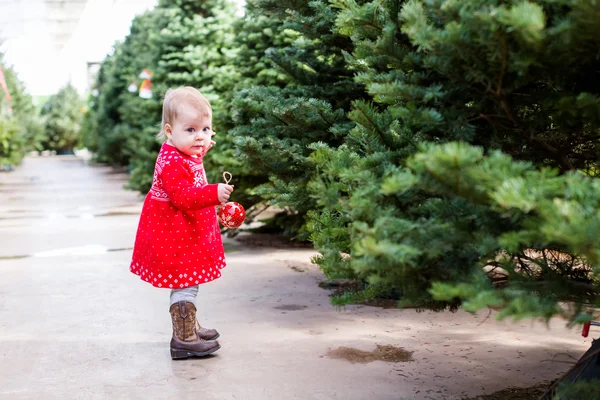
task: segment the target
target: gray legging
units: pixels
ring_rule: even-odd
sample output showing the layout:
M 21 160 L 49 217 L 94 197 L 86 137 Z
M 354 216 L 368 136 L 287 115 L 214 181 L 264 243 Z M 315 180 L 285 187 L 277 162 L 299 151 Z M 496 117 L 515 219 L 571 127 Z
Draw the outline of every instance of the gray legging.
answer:
M 197 295 L 199 287 L 198 285 L 192 286 L 186 288 L 178 289 L 173 289 L 170 294 L 170 306 L 182 300 L 193 303 L 195 305 Z

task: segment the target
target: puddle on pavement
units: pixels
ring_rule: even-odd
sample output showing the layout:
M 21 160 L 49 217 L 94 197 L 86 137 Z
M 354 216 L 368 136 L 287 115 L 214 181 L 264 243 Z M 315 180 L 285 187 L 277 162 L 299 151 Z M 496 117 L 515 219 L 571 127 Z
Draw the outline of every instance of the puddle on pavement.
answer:
M 5 260 L 13 260 L 26 258 L 31 256 L 23 255 L 18 255 L 16 256 L 0 256 L 0 261 Z
M 59 219 L 63 218 L 72 219 L 89 219 L 93 218 L 93 215 L 84 214 L 82 215 L 65 215 L 57 213 L 48 214 L 43 216 L 36 215 L 22 216 L 16 216 L 0 217 L 0 220 L 20 220 L 35 219 L 39 220 L 46 219 Z
M 91 255 L 98 255 L 107 253 L 110 250 L 106 247 L 101 245 L 86 245 L 84 246 L 73 247 L 67 248 L 62 248 L 40 252 L 32 254 L 35 257 L 50 257 L 63 256 L 76 255 L 80 256 Z
M 89 245 L 85 246 L 57 249 L 39 252 L 29 255 L 0 256 L 0 261 L 5 260 L 14 260 L 27 258 L 31 257 L 44 258 L 50 257 L 69 256 L 101 255 L 110 252 L 114 252 L 129 251 L 133 250 L 133 247 L 115 248 L 108 248 L 98 245 Z
M 139 212 L 123 211 L 116 211 L 114 212 L 110 212 L 94 215 L 97 217 L 101 217 L 120 216 L 133 215 L 137 215 L 141 214 Z
M 290 304 L 288 305 L 284 305 L 273 307 L 278 310 L 293 311 L 305 309 L 308 307 L 304 305 L 300 305 Z
M 55 213 L 49 214 L 42 216 L 12 216 L 0 217 L 0 220 L 12 220 L 35 219 L 57 219 L 61 218 L 72 219 L 92 219 L 98 217 L 109 217 L 118 216 L 139 215 L 139 212 L 109 212 L 107 213 L 99 214 L 95 214 L 87 213 L 75 215 L 71 215 Z M 16 212 L 23 213 L 28 211 L 8 211 L 16 214 Z
M 119 248 L 107 249 L 107 252 L 113 252 L 128 251 L 133 250 L 133 247 L 128 247 L 124 248 Z
M 39 217 L 33 216 L 14 216 L 10 217 L 0 217 L 0 220 L 15 220 L 32 219 L 39 219 Z
M 138 207 L 141 205 L 138 203 L 129 203 L 125 204 L 122 204 L 113 206 L 112 208 L 115 209 L 119 209 L 131 207 Z
M 223 245 L 224 247 L 224 251 L 227 253 L 237 252 L 243 249 L 243 246 L 242 246 L 235 244 L 229 243 L 224 243 Z
M 334 350 L 330 350 L 327 354 L 328 358 L 338 359 L 342 359 L 351 363 L 368 363 L 378 361 L 392 362 L 394 363 L 415 361 L 412 357 L 413 351 L 407 351 L 402 348 L 389 345 L 378 345 L 375 350 L 370 352 L 348 347 L 340 347 Z

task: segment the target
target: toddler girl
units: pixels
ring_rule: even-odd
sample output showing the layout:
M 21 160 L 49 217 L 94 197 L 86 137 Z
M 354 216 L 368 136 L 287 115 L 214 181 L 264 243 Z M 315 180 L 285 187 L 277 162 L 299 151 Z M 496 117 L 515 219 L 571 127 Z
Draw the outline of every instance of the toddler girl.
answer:
M 170 346 L 171 358 L 176 359 L 207 355 L 219 349 L 221 345 L 215 340 L 220 334 L 215 330 L 201 327 L 196 318 L 195 301 L 199 285 L 221 277 L 220 270 L 226 266 L 221 236 L 216 214 L 215 206 L 227 202 L 233 189 L 232 185 L 207 183 L 202 159 L 214 142 L 210 139 L 214 134 L 212 130 L 212 110 L 209 102 L 199 91 L 191 87 L 167 90 L 163 104 L 161 137 L 166 136 L 167 140 L 161 147 L 155 166 L 153 184 L 145 199 L 137 232 L 130 270 L 142 279 L 156 287 L 170 289 L 170 311 L 173 327 L 173 333 Z

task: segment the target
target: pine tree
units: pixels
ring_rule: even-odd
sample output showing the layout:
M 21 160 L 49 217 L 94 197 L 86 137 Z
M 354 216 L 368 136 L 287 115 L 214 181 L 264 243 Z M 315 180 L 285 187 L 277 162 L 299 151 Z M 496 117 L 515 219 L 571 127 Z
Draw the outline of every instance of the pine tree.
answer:
M 283 87 L 267 85 L 246 88 L 238 92 L 235 99 L 235 127 L 231 132 L 244 162 L 270 180 L 255 189 L 256 193 L 284 211 L 272 222 L 280 225 L 281 229 L 302 238 L 306 237 L 306 233 L 301 233 L 305 223 L 307 211 L 315 208 L 315 202 L 307 190 L 307 184 L 316 170 L 314 163 L 310 160 L 310 144 L 321 141 L 337 146 L 342 143 L 343 136 L 352 124 L 346 117 L 351 101 L 365 95 L 362 85 L 353 81 L 352 74 L 345 66 L 344 53 L 351 50 L 351 42 L 331 29 L 336 17 L 336 11 L 324 1 L 284 1 L 258 0 L 252 3 L 255 12 L 266 15 L 271 21 L 278 21 L 281 30 L 293 38 L 291 42 L 287 41 L 266 51 L 269 61 L 289 78 Z
M 123 153 L 127 158 L 127 164 L 131 172 L 128 187 L 146 194 L 151 185 L 155 161 L 161 143 L 155 138 L 160 129 L 162 100 L 161 96 L 166 90 L 164 82 L 157 78 L 158 63 L 161 53 L 159 43 L 164 28 L 169 24 L 168 16 L 164 13 L 155 9 L 137 17 L 134 21 L 130 33 L 125 40 L 115 69 L 120 72 L 119 82 L 120 102 L 118 110 L 120 125 L 116 135 L 122 138 L 126 138 Z M 141 98 L 139 91 L 128 91 L 126 87 L 135 83 L 140 88 L 142 81 L 140 74 L 146 70 L 153 74 L 151 79 L 152 85 L 152 98 Z
M 168 88 L 189 85 L 197 88 L 211 101 L 214 111 L 214 128 L 217 132 L 224 117 L 221 110 L 225 108 L 219 101 L 220 97 L 221 85 L 225 85 L 235 72 L 231 66 L 231 60 L 235 54 L 231 48 L 233 33 L 232 21 L 236 9 L 229 0 L 208 0 L 204 1 L 178 0 L 165 0 L 160 2 L 153 12 L 160 28 L 152 28 L 157 33 L 149 38 L 155 58 L 153 62 L 153 101 L 145 103 L 153 110 L 145 110 L 146 114 L 153 117 L 153 123 L 131 137 L 129 147 L 132 151 L 130 164 L 132 169 L 130 187 L 144 192 L 148 190 L 152 181 L 153 169 L 159 144 L 154 135 L 160 130 L 160 99 Z M 207 160 L 207 170 L 212 171 L 209 165 L 212 155 L 220 151 L 215 146 Z M 123 109 L 122 115 L 134 116 L 138 113 L 133 110 Z M 209 178 L 214 181 L 215 176 Z
M 231 131 L 237 126 L 252 126 L 252 111 L 254 105 L 245 101 L 245 97 L 249 90 L 258 86 L 265 86 L 283 88 L 291 79 L 273 63 L 268 53 L 274 48 L 289 46 L 298 35 L 283 29 L 283 22 L 265 15 L 262 10 L 254 4 L 254 0 L 246 2 L 244 15 L 233 23 L 234 37 L 231 45 L 235 52 L 235 57 L 230 66 L 236 75 L 227 75 L 228 79 L 215 78 L 222 82 L 219 87 L 219 103 L 215 106 L 221 111 L 214 120 L 217 133 L 215 139 L 218 143 L 207 159 L 207 172 L 211 181 L 221 181 L 221 171 L 231 172 L 236 189 L 232 199 L 243 204 L 247 211 L 246 222 L 250 221 L 264 209 L 263 200 L 256 192 L 255 188 L 269 181 L 266 173 L 243 159 L 243 152 L 239 150 L 235 144 L 235 137 Z
M 27 151 L 40 150 L 40 144 L 43 139 L 43 131 L 39 115 L 33 104 L 31 96 L 26 93 L 25 86 L 18 78 L 14 70 L 3 62 L 3 56 L 0 52 L 0 62 L 10 96 L 10 103 L 4 92 L 0 87 L 0 165 L 11 167 L 20 163 Z
M 81 127 L 84 111 L 82 103 L 78 93 L 74 87 L 69 84 L 64 87 L 56 94 L 51 96 L 43 106 L 41 112 L 43 119 L 45 138 L 42 144 L 43 149 L 54 150 L 60 152 L 71 152 L 80 142 L 80 137 Z
M 338 0 L 331 3 L 340 10 L 336 23 L 339 31 L 351 38 L 356 49 L 347 60 L 357 70 L 356 81 L 364 83 L 372 101 L 355 101 L 349 116 L 357 124 L 340 147 L 317 143 L 312 157 L 322 173 L 309 184 L 319 206 L 311 215 L 312 238 L 322 255 L 316 260 L 329 276 L 348 276 L 369 281 L 374 289 L 367 296 L 391 289 L 402 294 L 402 303 L 437 309 L 463 304 L 469 311 L 488 306 L 503 308 L 502 316 L 547 318 L 560 312 L 573 319 L 585 319 L 580 306 L 596 302 L 598 287 L 593 272 L 599 265 L 597 172 L 599 156 L 597 29 L 593 17 L 600 7 L 594 1 L 533 1 L 528 2 L 412 0 L 407 2 Z M 500 292 L 491 278 L 508 278 L 508 287 Z M 558 305 L 574 299 L 573 308 L 566 311 Z

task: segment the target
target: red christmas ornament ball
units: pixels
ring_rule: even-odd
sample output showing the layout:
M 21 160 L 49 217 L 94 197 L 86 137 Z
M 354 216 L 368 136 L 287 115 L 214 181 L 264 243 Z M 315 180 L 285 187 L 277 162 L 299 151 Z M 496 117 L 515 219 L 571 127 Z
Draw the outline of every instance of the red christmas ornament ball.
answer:
M 236 202 L 228 202 L 219 209 L 218 213 L 218 217 L 220 222 L 224 227 L 229 228 L 237 228 L 243 224 L 246 215 L 244 207 L 240 204 Z

